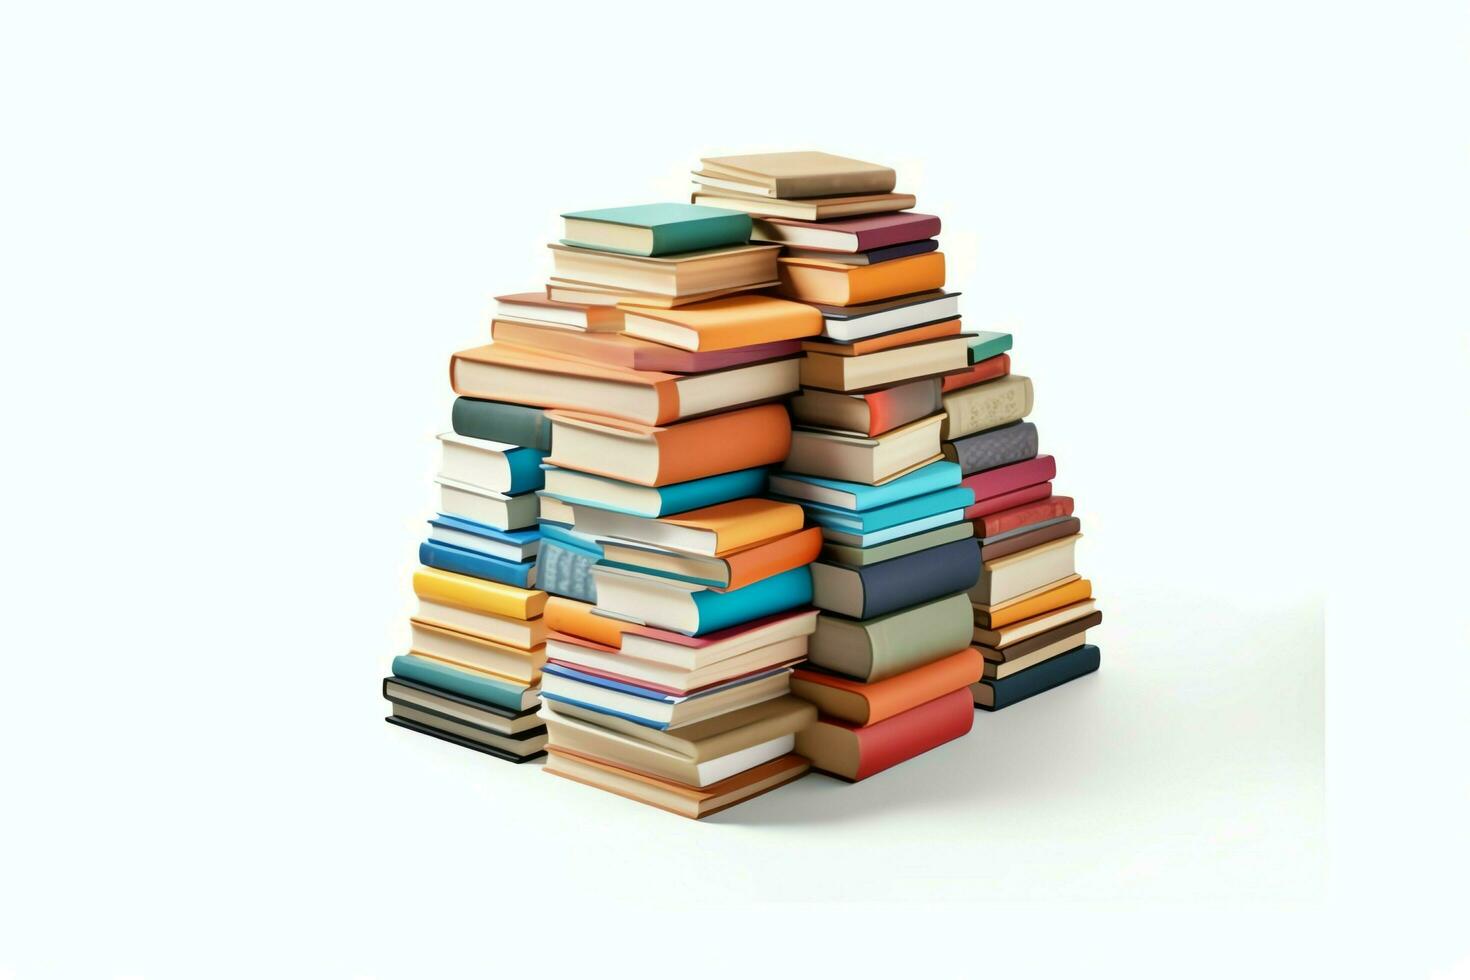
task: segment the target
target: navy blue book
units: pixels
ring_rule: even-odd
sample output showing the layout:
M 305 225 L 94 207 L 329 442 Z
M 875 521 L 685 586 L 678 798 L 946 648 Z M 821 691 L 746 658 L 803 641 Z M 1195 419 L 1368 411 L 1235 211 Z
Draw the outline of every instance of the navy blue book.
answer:
M 967 591 L 974 586 L 981 573 L 980 549 L 975 538 L 967 538 L 862 567 L 857 567 L 821 562 L 811 565 L 814 590 L 813 604 L 819 608 L 856 619 L 866 620 L 945 596 Z
M 1065 652 L 1005 678 L 979 681 L 971 686 L 976 706 L 986 710 L 998 710 L 1049 690 L 1097 670 L 1100 664 L 1100 648 L 1090 644 Z
M 418 558 L 422 564 L 430 567 L 515 586 L 526 589 L 536 588 L 536 561 L 512 562 L 487 554 L 428 539 L 421 544 Z

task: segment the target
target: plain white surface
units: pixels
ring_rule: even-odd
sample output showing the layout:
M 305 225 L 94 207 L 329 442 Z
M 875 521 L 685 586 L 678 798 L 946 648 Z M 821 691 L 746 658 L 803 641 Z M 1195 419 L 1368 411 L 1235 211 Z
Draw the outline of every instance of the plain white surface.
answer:
M 1108 4 L 580 5 L 28 5 L 3 14 L 5 355 L 6 685 L 0 977 L 261 975 L 376 976 L 572 968 L 725 974 L 748 960 L 775 973 L 1060 972 L 1465 975 L 1466 643 L 1463 555 L 1466 219 L 1464 14 L 1451 4 L 1165 3 Z M 1039 431 L 1085 524 L 1081 560 L 1105 608 L 1100 674 L 993 716 L 963 740 L 856 787 L 814 777 L 699 825 L 385 726 L 377 681 L 406 640 L 410 577 L 449 403 L 447 354 L 483 340 L 491 295 L 537 286 L 560 211 L 680 197 L 700 155 L 798 146 L 884 161 L 945 225 L 942 241 L 969 326 L 1013 330 L 1015 369 L 1036 379 Z

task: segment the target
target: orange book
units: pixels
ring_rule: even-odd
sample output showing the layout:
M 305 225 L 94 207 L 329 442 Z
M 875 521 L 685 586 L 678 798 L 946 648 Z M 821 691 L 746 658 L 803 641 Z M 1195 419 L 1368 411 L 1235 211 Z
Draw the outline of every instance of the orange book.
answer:
M 718 593 L 740 588 L 814 561 L 820 552 L 823 539 L 819 528 L 811 527 L 714 556 L 706 556 L 680 551 L 656 549 L 615 541 L 603 541 L 604 560 L 609 563 L 696 581 Z
M 761 764 L 704 787 L 699 788 L 623 768 L 562 747 L 547 745 L 548 757 L 542 771 L 591 786 L 689 818 L 698 819 L 720 811 L 784 784 L 806 773 L 810 767 L 808 761 L 794 753 Z
M 839 356 L 855 356 L 882 351 L 930 340 L 959 335 L 962 331 L 961 319 L 955 319 L 896 331 L 864 339 L 848 344 L 840 344 L 824 340 L 808 341 L 803 344 L 803 351 L 831 354 Z
M 980 383 L 1006 376 L 1010 373 L 1010 356 L 1003 353 L 994 357 L 988 358 L 977 363 L 964 372 L 945 376 L 942 380 L 942 391 L 946 393 L 952 391 L 973 386 Z
M 951 655 L 881 681 L 865 683 L 845 677 L 798 667 L 791 677 L 791 693 L 815 704 L 821 714 L 860 726 L 872 725 L 975 683 L 983 676 L 985 662 L 981 652 L 973 647 L 967 647 Z
M 718 557 L 801 530 L 805 517 L 802 507 L 796 504 L 761 498 L 748 497 L 683 512 L 675 516 L 652 518 L 574 504 L 577 531 L 588 536 L 689 553 L 708 558 Z
M 742 294 L 669 309 L 659 309 L 624 303 L 618 305 L 625 315 L 624 332 L 633 337 L 695 352 L 720 351 L 820 335 L 824 326 L 820 312 L 808 305 L 761 295 Z
M 652 426 L 590 414 L 561 411 L 547 413 L 552 422 L 552 454 L 545 462 L 644 486 L 656 487 L 784 461 L 791 446 L 790 416 L 783 404 L 765 404 L 666 426 Z
M 1076 579 L 1036 595 L 996 606 L 975 605 L 975 623 L 982 627 L 993 629 L 1034 617 L 1058 608 L 1091 598 L 1092 594 L 1090 579 Z
M 816 259 L 782 258 L 778 260 L 782 294 L 800 301 L 823 305 L 848 306 L 879 301 L 893 297 L 942 288 L 945 281 L 944 253 L 936 251 L 863 266 L 853 266 Z
M 548 630 L 597 643 L 610 648 L 621 648 L 622 633 L 632 625 L 612 618 L 597 615 L 593 612 L 594 606 L 565 597 L 549 595 L 546 601 L 543 617 Z

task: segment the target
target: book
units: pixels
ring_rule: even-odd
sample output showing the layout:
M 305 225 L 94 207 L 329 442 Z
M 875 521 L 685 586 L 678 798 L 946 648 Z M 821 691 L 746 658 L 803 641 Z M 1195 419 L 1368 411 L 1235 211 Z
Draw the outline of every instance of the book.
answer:
M 1023 596 L 993 604 L 983 603 L 974 605 L 973 616 L 976 625 L 995 630 L 1092 598 L 1090 580 L 1078 577 Z M 999 647 L 1005 643 L 986 644 Z
M 986 664 L 979 651 L 971 646 L 910 671 L 873 683 L 865 683 L 818 670 L 798 668 L 793 672 L 790 683 L 792 695 L 812 702 L 824 718 L 842 721 L 858 726 L 872 725 L 956 691 L 963 690 L 980 679 Z
M 864 338 L 931 323 L 955 319 L 959 316 L 958 303 L 959 293 L 948 293 L 937 289 L 880 301 L 848 306 L 816 305 L 824 320 L 824 336 L 834 340 L 852 342 Z
M 775 495 L 852 511 L 869 511 L 946 488 L 959 486 L 961 478 L 959 467 L 953 463 L 938 460 L 879 486 L 829 479 L 796 473 L 778 472 L 769 477 L 769 491 Z
M 552 741 L 559 749 L 570 750 L 621 768 L 695 787 L 705 787 L 792 752 L 796 732 L 815 720 L 816 712 L 809 703 L 790 697 L 780 697 L 738 710 L 749 717 L 752 711 L 763 712 L 750 727 L 755 738 L 727 730 L 694 738 L 683 735 L 690 728 L 718 723 L 720 719 L 707 719 L 668 733 L 668 741 L 660 744 L 574 714 L 575 709 L 563 711 L 559 702 L 545 702 L 540 713 Z
M 573 505 L 575 524 L 581 532 L 599 539 L 617 539 L 706 556 L 722 555 L 801 530 L 805 516 L 801 507 L 793 503 L 753 497 L 740 499 L 663 518 L 642 518 L 582 505 Z
M 989 673 L 991 664 L 1031 663 L 1034 654 L 1054 648 L 1060 643 L 1065 644 L 1056 652 L 1064 652 L 1082 644 L 1080 640 L 1073 642 L 1068 639 L 1079 636 L 1102 622 L 1102 613 L 1097 609 L 1087 615 L 1065 622 L 1024 639 L 1013 641 L 1002 647 L 976 646 L 987 662 L 987 676 L 995 676 Z
M 942 380 L 942 391 L 946 393 L 962 389 L 988 381 L 1007 376 L 1010 371 L 1010 358 L 1008 354 L 1000 354 L 972 364 L 966 371 L 946 375 Z
M 640 517 L 653 518 L 680 513 L 763 493 L 767 482 L 765 467 L 752 468 L 661 486 L 650 487 L 565 468 L 548 468 L 544 493 L 568 505 L 568 522 L 572 520 L 571 506 L 580 504 Z M 544 518 L 547 508 L 543 495 L 542 511 Z
M 541 462 L 545 455 L 538 450 L 446 432 L 437 436 L 441 446 L 440 476 L 455 482 L 481 487 L 507 495 L 515 495 L 538 489 L 543 485 Z
M 447 691 L 516 711 L 534 708 L 539 699 L 539 688 L 517 683 L 500 676 L 418 655 L 409 654 L 395 657 L 392 666 L 392 676 L 418 682 L 442 691 Z
M 412 635 L 410 653 L 495 675 L 516 683 L 531 685 L 539 679 L 542 665 L 545 661 L 544 646 L 529 650 L 519 649 L 481 637 L 438 626 L 415 617 L 410 620 Z
M 954 486 L 935 490 L 882 506 L 863 510 L 851 510 L 818 503 L 805 503 L 806 517 L 820 527 L 863 533 L 882 530 L 938 514 L 966 508 L 974 500 L 972 491 L 962 486 Z
M 781 293 L 789 298 L 810 303 L 843 307 L 869 303 L 900 296 L 942 288 L 945 280 L 945 264 L 943 251 L 935 251 L 868 266 L 851 266 L 819 259 L 781 258 L 777 262 Z
M 834 718 L 821 718 L 798 734 L 796 751 L 809 760 L 815 769 L 849 781 L 862 780 L 968 733 L 973 725 L 974 713 L 970 690 L 965 688 L 944 695 L 872 725 L 860 727 Z
M 596 585 L 591 571 L 601 556 L 600 551 L 583 548 L 573 541 L 547 539 L 537 557 L 536 572 L 537 581 L 548 593 L 590 603 L 597 602 Z
M 501 645 L 527 651 L 543 646 L 546 640 L 546 628 L 542 619 L 524 620 L 487 614 L 437 602 L 431 599 L 420 598 L 413 620 Z
M 811 597 L 811 574 L 806 566 L 794 568 L 738 589 L 718 592 L 669 580 L 655 580 L 596 564 L 592 570 L 599 610 L 643 624 L 695 636 L 701 636 L 782 611 L 809 604 Z
M 789 404 L 791 415 L 800 425 L 851 432 L 862 435 L 875 436 L 937 413 L 941 411 L 940 382 L 935 378 L 927 378 L 896 385 L 874 391 L 851 393 L 804 389 L 794 396 Z
M 961 484 L 973 491 L 977 501 L 1049 481 L 1056 476 L 1055 458 L 1046 454 L 1029 459 L 965 476 Z
M 959 317 L 875 335 L 853 341 L 840 341 L 828 338 L 819 338 L 802 342 L 802 352 L 850 357 L 892 350 L 927 341 L 959 336 L 964 328 Z
M 1095 599 L 1086 599 L 1052 609 L 1046 612 L 993 629 L 989 629 L 978 625 L 973 628 L 972 637 L 976 646 L 998 648 L 1028 639 L 1067 623 L 1092 615 L 1097 609 Z
M 490 555 L 435 541 L 425 541 L 420 544 L 419 557 L 421 564 L 444 571 L 505 584 L 528 590 L 536 588 L 537 583 L 536 562 L 510 562 Z M 545 552 L 544 544 L 538 551 L 538 563 Z
M 390 676 L 382 680 L 382 693 L 385 700 L 430 712 L 454 720 L 471 724 L 505 735 L 512 735 L 544 728 L 535 707 L 515 710 L 405 678 Z
M 1009 657 L 986 661 L 982 679 L 989 680 L 999 680 L 1021 672 L 1087 643 L 1087 627 L 1079 627 L 1079 621 L 1013 645 L 1014 648 L 1027 647 L 1026 653 L 1019 652 Z M 1084 620 L 1100 619 L 1100 613 L 1095 613 Z M 1046 639 L 1045 643 L 1037 642 Z
M 1009 530 L 1057 517 L 1072 516 L 1074 502 L 1071 497 L 1053 495 L 1044 499 L 976 518 L 976 534 L 981 537 L 988 537 Z
M 752 223 L 748 213 L 681 203 L 660 203 L 564 213 L 564 244 L 644 257 L 663 256 L 743 245 L 749 241 Z
M 762 245 L 742 245 L 669 256 L 642 257 L 554 243 L 547 246 L 552 252 L 556 279 L 593 284 L 611 289 L 686 299 L 712 291 L 740 288 L 757 288 L 778 278 L 775 262 L 780 246 Z
M 701 689 L 791 666 L 806 658 L 806 635 L 795 635 L 692 670 L 626 655 L 618 649 L 583 638 L 552 632 L 549 636 L 547 647 L 548 662 L 561 664 L 585 672 L 670 694 L 688 694 Z
M 759 241 L 772 242 L 824 252 L 857 253 L 934 238 L 940 232 L 941 222 L 937 216 L 910 212 L 898 212 L 817 222 L 775 217 L 755 220 L 751 238 Z
M 810 351 L 800 363 L 800 381 L 802 386 L 844 392 L 863 391 L 964 369 L 968 338 L 957 336 L 927 341 L 866 354 L 843 356 Z M 955 395 L 943 396 L 946 403 Z
M 702 170 L 694 174 L 702 183 L 713 182 L 712 186 L 732 186 L 740 192 L 778 198 L 799 198 L 829 196 L 840 194 L 878 194 L 891 192 L 896 182 L 895 172 L 888 167 L 818 151 L 786 151 L 701 158 Z
M 662 487 L 781 462 L 788 454 L 792 442 L 789 415 L 781 404 L 767 404 L 668 425 L 649 425 L 576 412 L 559 411 L 552 413 L 555 446 L 546 463 L 643 486 Z
M 801 352 L 799 340 L 780 341 L 721 351 L 686 351 L 619 333 L 576 333 L 543 326 L 495 319 L 491 326 L 492 341 L 630 370 L 678 374 L 697 374 L 795 356 Z M 525 411 L 544 412 L 540 408 Z
M 818 613 L 811 609 L 796 609 L 740 623 L 727 629 L 700 636 L 692 636 L 647 626 L 620 623 L 622 652 L 628 657 L 691 672 L 699 671 L 735 658 L 746 656 L 756 649 L 807 638 L 815 631 Z
M 543 408 L 460 397 L 453 403 L 451 423 L 453 430 L 460 435 L 518 446 L 549 453 L 551 446 L 551 424 Z
M 597 615 L 595 605 L 563 596 L 550 595 L 547 600 L 544 616 L 549 635 L 568 636 L 580 642 L 585 641 L 613 650 L 620 649 L 624 632 L 632 628 L 632 624 L 613 618 Z
M 819 524 L 825 541 L 866 549 L 932 529 L 963 521 L 964 511 L 957 509 L 919 518 L 886 528 L 866 532 L 839 528 Z
M 669 578 L 719 591 L 738 589 L 794 568 L 810 564 L 817 557 L 822 545 L 821 531 L 816 528 L 808 528 L 713 556 L 611 540 L 604 542 L 602 563 L 612 568 Z
M 1035 457 L 1038 449 L 1038 439 L 1035 423 L 1019 422 L 1014 424 L 983 431 L 970 436 L 943 443 L 942 452 L 946 459 L 958 462 L 965 476 Z
M 920 552 L 972 536 L 974 528 L 967 521 L 939 526 L 896 538 L 866 548 L 832 541 L 825 538 L 820 557 L 823 561 L 855 567 L 862 567 Z
M 823 324 L 821 315 L 809 305 L 761 295 L 742 294 L 668 309 L 659 309 L 620 304 L 625 314 L 624 331 L 630 336 L 689 351 L 700 352 L 726 351 L 820 335 Z
M 587 785 L 691 819 L 701 819 L 748 800 L 790 782 L 806 773 L 810 766 L 805 759 L 793 754 L 768 762 L 706 787 L 697 789 L 620 768 L 550 746 L 544 772 Z
M 971 689 L 975 706 L 988 710 L 998 710 L 1049 690 L 1097 670 L 1100 664 L 1100 649 L 1094 645 L 1083 645 L 1005 678 L 977 682 Z
M 997 356 L 1011 349 L 1012 345 L 1012 336 L 1008 333 L 984 331 L 972 336 L 970 352 L 970 363 L 974 365 Z
M 972 602 L 989 606 L 993 606 L 1069 579 L 1075 574 L 1075 546 L 1081 538 L 1081 534 L 1049 542 L 1028 550 L 983 563 L 981 574 L 969 592 Z
M 538 529 L 524 529 L 516 531 L 501 531 L 486 525 L 450 515 L 441 514 L 429 520 L 430 531 L 428 540 L 486 554 L 515 564 L 533 560 L 539 548 L 541 535 Z
M 561 525 L 547 521 L 538 522 L 544 543 L 562 545 L 575 550 L 589 553 L 595 558 L 601 557 L 601 547 L 595 538 L 579 533 L 569 521 Z
M 538 498 L 531 492 L 509 496 L 484 487 L 439 476 L 435 481 L 440 487 L 440 510 L 443 514 L 463 518 L 503 532 L 533 527 L 537 522 Z
M 867 682 L 883 680 L 941 658 L 971 645 L 972 613 L 968 596 L 958 593 L 872 619 L 860 620 L 823 613 L 809 642 L 808 659 L 812 664 L 830 671 Z
M 748 285 L 735 285 L 675 296 L 625 287 L 620 287 L 553 276 L 548 281 L 545 288 L 548 297 L 557 301 L 590 305 L 614 307 L 625 302 L 647 307 L 671 308 L 691 303 L 703 302 L 724 296 L 760 289 L 773 288 L 779 284 L 778 280 Z
M 559 328 L 592 332 L 616 331 L 621 329 L 623 318 L 621 312 L 612 307 L 563 302 L 548 298 L 543 291 L 496 296 L 497 316 L 525 322 L 544 324 Z
M 430 567 L 417 569 L 413 578 L 413 589 L 418 598 L 483 614 L 525 620 L 531 620 L 543 615 L 548 599 L 544 591 L 521 588 L 506 584 Z
M 788 694 L 790 672 L 789 668 L 780 668 L 683 695 L 670 694 L 549 662 L 544 669 L 541 691 L 542 700 L 563 703 L 617 717 L 658 730 L 673 729 Z
M 1043 482 L 979 499 L 965 509 L 964 515 L 966 519 L 971 521 L 1023 505 L 1044 500 L 1052 495 L 1052 483 Z
M 887 482 L 907 472 L 940 459 L 939 432 L 944 416 L 940 413 L 871 437 L 824 430 L 796 429 L 791 434 L 790 449 L 785 461 L 785 470 L 837 480 L 875 485 Z
M 660 730 L 609 714 L 561 702 L 543 702 L 542 711 L 566 719 L 575 719 L 604 731 L 626 735 L 645 744 L 678 754 L 696 763 L 717 759 L 793 732 L 814 719 L 815 711 L 810 703 L 786 694 L 670 730 Z
M 950 542 L 927 550 L 864 566 L 853 567 L 824 562 L 812 564 L 813 604 L 821 609 L 859 620 L 870 619 L 973 588 L 981 572 L 979 552 L 974 539 Z
M 526 762 L 544 756 L 548 736 L 544 728 L 508 736 L 476 725 L 445 717 L 416 707 L 395 702 L 392 706 L 392 713 L 384 719 L 390 724 L 516 763 Z
M 906 210 L 915 207 L 916 199 L 913 195 L 897 193 L 846 195 L 800 199 L 768 198 L 723 189 L 716 191 L 697 191 L 690 197 L 694 204 L 745 211 L 753 216 L 766 217 L 779 217 L 814 221 Z
M 904 257 L 936 251 L 940 245 L 936 239 L 928 239 L 851 253 L 831 252 L 824 250 L 787 246 L 784 252 L 786 256 L 796 258 L 816 258 L 849 265 L 869 265 Z
M 1020 528 L 981 540 L 981 556 L 983 561 L 1001 557 L 1019 552 L 1043 543 L 1080 533 L 1081 521 L 1075 517 L 1062 517 Z
M 943 404 L 947 417 L 940 437 L 951 441 L 986 430 L 1019 421 L 1032 410 L 1034 398 L 1032 382 L 1029 377 L 1011 374 L 999 379 L 943 394 Z

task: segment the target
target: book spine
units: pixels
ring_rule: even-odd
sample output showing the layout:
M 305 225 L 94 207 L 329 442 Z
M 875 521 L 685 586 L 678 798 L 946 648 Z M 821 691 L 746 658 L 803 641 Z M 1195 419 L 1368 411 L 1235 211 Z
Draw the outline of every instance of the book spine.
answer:
M 965 478 L 963 484 L 974 492 L 977 502 L 1002 494 L 1052 480 L 1056 475 L 1055 459 L 1047 454 Z
M 965 687 L 893 716 L 884 721 L 853 731 L 859 743 L 859 767 L 854 779 L 861 780 L 969 733 L 973 725 L 974 713 L 970 691 Z
M 763 467 L 754 467 L 733 472 L 663 486 L 656 489 L 660 502 L 658 517 L 706 507 L 745 497 L 758 496 L 765 491 L 767 470 Z
M 862 619 L 870 619 L 959 592 L 967 592 L 978 580 L 981 570 L 979 547 L 972 537 L 861 568 L 858 573 L 862 581 L 863 603 Z
M 598 559 L 594 553 L 572 546 L 562 540 L 543 539 L 536 562 L 536 576 L 540 588 L 550 594 L 595 604 L 596 592 L 592 569 Z
M 454 401 L 451 420 L 453 430 L 460 435 L 524 447 L 545 453 L 551 450 L 551 423 L 542 409 L 519 405 L 460 397 Z
M 517 448 L 505 453 L 510 475 L 509 495 L 518 495 L 544 488 L 544 472 L 541 465 L 547 453 L 529 448 Z
M 532 588 L 535 566 L 533 562 L 515 563 L 455 546 L 431 541 L 421 542 L 419 553 L 419 562 L 429 567 L 511 585 L 524 589 Z
M 1054 688 L 1099 669 L 1100 663 L 1100 647 L 1088 644 L 1051 658 L 1005 678 L 981 681 L 992 689 L 994 696 L 994 705 L 976 705 L 987 710 L 999 710 Z
M 944 376 L 942 383 L 942 391 L 946 393 L 970 387 L 970 386 L 1008 376 L 1010 372 L 1010 358 L 1008 354 L 1000 354 L 973 364 L 966 372 Z
M 1035 423 L 1021 422 L 954 441 L 948 445 L 946 455 L 953 453 L 953 458 L 960 463 L 962 474 L 966 476 L 1035 457 L 1038 449 L 1038 437 Z
M 483 676 L 421 657 L 401 655 L 394 659 L 392 666 L 393 675 L 520 712 L 525 689 L 506 682 Z
M 865 230 L 857 232 L 858 246 L 857 251 L 863 252 L 891 246 L 898 246 L 917 241 L 934 238 L 940 233 L 941 223 L 939 216 L 928 216 L 926 220 L 898 225 Z
M 666 428 L 656 434 L 659 460 L 657 477 L 651 485 L 660 487 L 724 473 L 737 469 L 746 469 L 779 463 L 787 457 L 791 444 L 790 417 L 783 404 L 770 404 L 738 412 L 725 413 Z
M 531 606 L 533 598 L 539 597 L 539 593 L 512 588 L 497 582 L 483 582 L 477 578 L 467 578 L 452 574 L 440 574 L 440 570 L 431 567 L 418 570 L 413 577 L 413 589 L 419 598 L 481 613 L 525 621 L 534 618 Z
M 880 681 L 944 657 L 970 645 L 973 626 L 973 615 L 968 594 L 961 592 L 942 600 L 923 605 L 865 624 L 872 650 L 872 666 L 865 681 Z
M 1072 497 L 1052 496 L 1043 500 L 1002 511 L 976 519 L 976 525 L 979 536 L 988 537 L 1021 527 L 1058 517 L 1071 516 L 1074 504 Z
M 708 590 L 691 594 L 698 612 L 698 628 L 692 635 L 701 636 L 810 603 L 812 596 L 812 581 L 809 567 L 804 565 L 738 589 L 719 594 Z
M 1033 386 L 1028 376 L 1009 375 L 1004 378 L 967 388 L 945 395 L 942 403 L 947 416 L 940 436 L 946 439 L 954 439 L 1021 420 L 1033 408 Z
M 1044 482 L 977 500 L 964 511 L 965 520 L 973 520 L 1009 509 L 1048 498 L 1052 495 L 1052 483 Z

